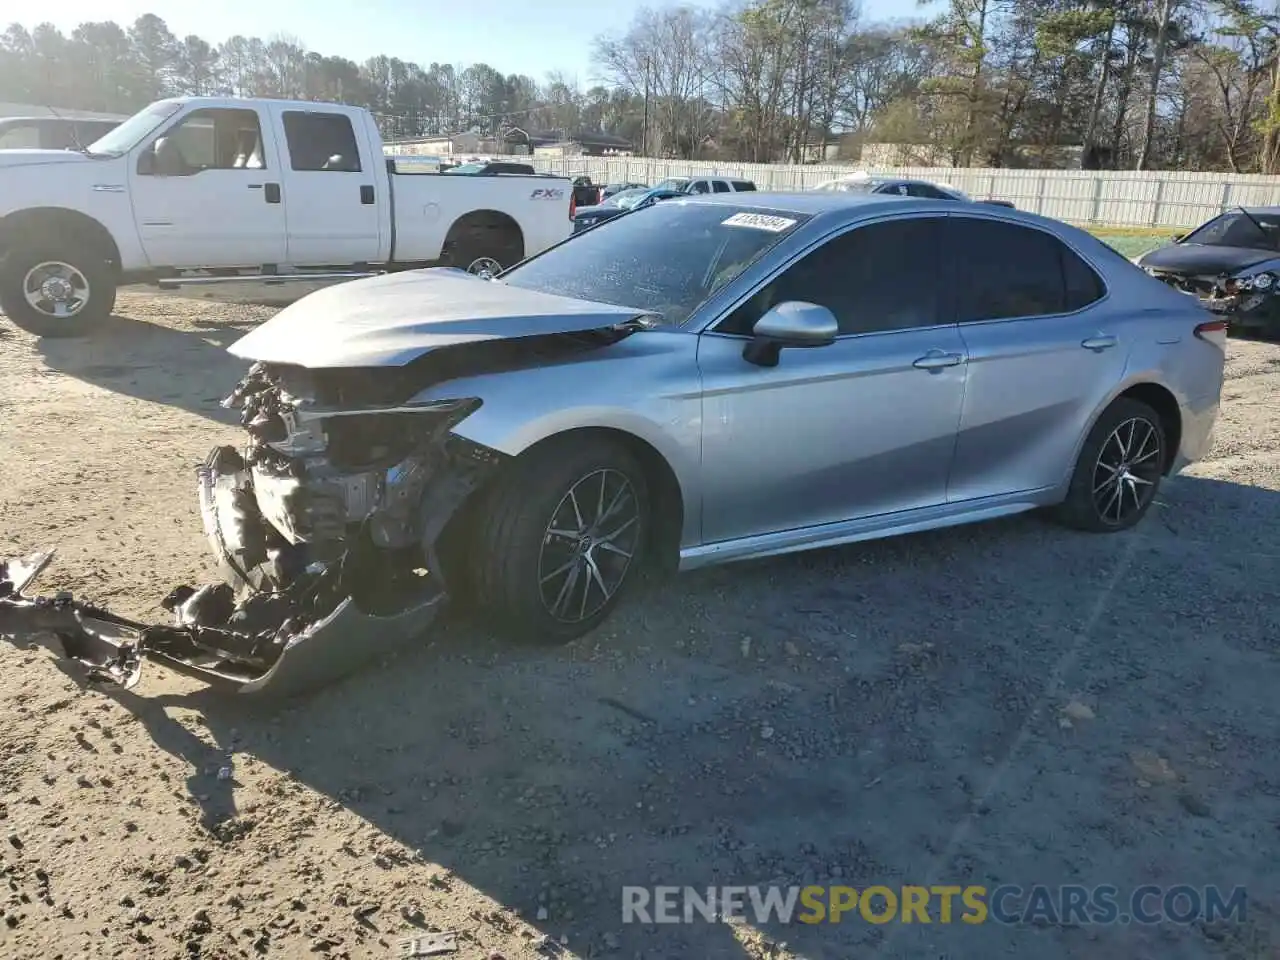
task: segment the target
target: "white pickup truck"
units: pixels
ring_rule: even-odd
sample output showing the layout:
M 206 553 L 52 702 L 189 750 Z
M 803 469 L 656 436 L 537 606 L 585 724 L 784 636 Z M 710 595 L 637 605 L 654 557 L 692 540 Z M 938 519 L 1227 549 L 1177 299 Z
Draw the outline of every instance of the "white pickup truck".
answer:
M 373 117 L 366 109 L 343 105 L 258 99 L 184 97 L 154 102 L 82 151 L 0 150 L 0 308 L 15 324 L 44 336 L 84 333 L 86 325 L 111 313 L 119 284 L 153 282 L 163 287 L 233 281 L 332 282 L 380 272 L 442 264 L 484 273 L 507 267 L 571 236 L 574 194 L 568 178 L 545 176 L 462 177 L 442 175 L 425 166 L 387 155 Z

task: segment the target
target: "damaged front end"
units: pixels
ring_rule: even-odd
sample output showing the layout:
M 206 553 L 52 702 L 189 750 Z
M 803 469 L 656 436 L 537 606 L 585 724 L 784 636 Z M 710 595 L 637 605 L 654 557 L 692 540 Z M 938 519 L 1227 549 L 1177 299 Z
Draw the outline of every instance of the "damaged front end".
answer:
M 452 433 L 451 428 L 479 406 L 479 400 L 404 401 L 418 391 L 393 375 L 350 370 L 312 371 L 257 363 L 222 405 L 239 409 L 249 440 L 243 449 L 217 446 L 198 470 L 199 500 L 205 531 L 226 582 L 199 588 L 177 587 L 160 604 L 174 615 L 174 623 L 161 625 L 132 621 L 61 593 L 51 598 L 27 596 L 28 588 L 52 557 L 47 553 L 0 565 L 0 633 L 51 633 L 61 644 L 54 651 L 82 664 L 98 680 L 131 686 L 138 681 L 142 660 L 155 660 L 180 672 L 245 693 L 290 694 L 331 682 L 424 632 L 448 597 L 437 545 L 448 522 L 504 456 Z
M 1231 326 L 1238 328 L 1256 328 L 1275 332 L 1280 321 L 1280 281 L 1274 273 L 1262 272 L 1244 276 L 1218 275 L 1194 275 L 1167 270 L 1149 269 L 1151 275 L 1183 293 L 1197 298 L 1204 308 L 1225 318 Z

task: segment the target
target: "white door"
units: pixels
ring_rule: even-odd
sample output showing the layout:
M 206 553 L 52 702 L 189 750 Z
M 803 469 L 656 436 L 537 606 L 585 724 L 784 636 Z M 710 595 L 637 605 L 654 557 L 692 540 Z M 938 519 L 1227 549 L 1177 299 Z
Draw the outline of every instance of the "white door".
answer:
M 277 128 L 283 131 L 282 162 L 289 168 L 285 186 L 288 233 L 287 262 L 294 265 L 337 265 L 377 261 L 382 251 L 383 209 L 388 209 L 389 197 L 384 196 L 388 175 L 376 166 L 384 160 L 363 146 L 348 114 L 323 110 L 307 111 L 285 108 L 276 110 Z
M 130 176 L 134 217 L 147 258 L 153 267 L 258 267 L 282 262 L 285 256 L 286 224 L 277 156 L 269 125 L 264 125 L 255 109 L 200 109 L 187 114 L 143 147 Z

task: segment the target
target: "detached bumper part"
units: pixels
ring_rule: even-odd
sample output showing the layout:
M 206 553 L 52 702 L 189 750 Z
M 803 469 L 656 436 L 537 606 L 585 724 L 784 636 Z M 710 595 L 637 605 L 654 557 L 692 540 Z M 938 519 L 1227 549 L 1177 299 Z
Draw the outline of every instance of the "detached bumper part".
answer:
M 389 571 L 372 565 L 359 544 L 351 544 L 332 562 L 306 562 L 305 549 L 272 543 L 272 530 L 259 513 L 243 462 L 232 449 L 216 448 L 199 471 L 200 505 L 206 533 L 228 582 L 197 590 L 179 586 L 161 604 L 176 616 L 173 625 L 149 624 L 120 617 L 63 593 L 50 598 L 29 595 L 30 586 L 52 559 L 52 551 L 0 563 L 0 634 L 54 636 L 55 644 L 44 643 L 58 656 L 81 664 L 93 680 L 130 687 L 138 682 L 143 659 L 157 661 L 178 672 L 239 693 L 289 696 L 337 680 L 422 634 L 446 602 L 441 578 L 429 571 Z

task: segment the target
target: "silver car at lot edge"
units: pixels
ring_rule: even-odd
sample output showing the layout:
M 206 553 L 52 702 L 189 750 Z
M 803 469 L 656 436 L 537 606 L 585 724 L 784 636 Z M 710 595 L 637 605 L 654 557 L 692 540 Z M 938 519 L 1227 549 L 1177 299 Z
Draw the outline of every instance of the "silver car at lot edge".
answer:
M 815 193 L 739 193 L 665 202 L 586 231 L 490 280 L 439 268 L 346 283 L 304 298 L 234 344 L 230 352 L 256 363 L 234 395 L 250 435 L 244 450 L 217 448 L 201 473 L 202 506 L 211 542 L 242 599 L 238 614 L 187 615 L 192 651 L 168 645 L 164 657 L 256 687 L 287 673 L 329 674 L 395 638 L 419 634 L 447 593 L 460 598 L 498 629 L 515 638 L 566 642 L 600 624 L 646 562 L 683 569 L 971 522 L 1043 507 L 1072 528 L 1104 532 L 1131 528 L 1149 508 L 1162 478 L 1205 454 L 1219 408 L 1226 336 L 1223 322 L 1083 231 L 1032 214 L 943 200 Z M 245 611 L 265 595 L 281 605 L 250 645 Z

